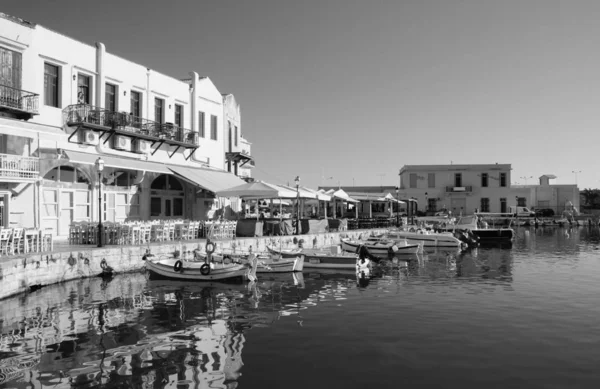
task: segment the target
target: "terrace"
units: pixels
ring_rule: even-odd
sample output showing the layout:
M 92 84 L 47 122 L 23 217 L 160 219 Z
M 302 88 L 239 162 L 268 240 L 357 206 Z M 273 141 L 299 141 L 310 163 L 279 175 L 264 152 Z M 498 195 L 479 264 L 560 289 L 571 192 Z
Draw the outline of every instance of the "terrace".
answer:
M 172 157 L 180 148 L 193 150 L 186 158 L 187 160 L 198 147 L 198 134 L 191 130 L 179 127 L 171 123 L 160 123 L 121 112 L 115 112 L 85 104 L 77 104 L 66 107 L 63 111 L 64 123 L 69 127 L 77 127 L 69 137 L 69 141 L 76 136 L 80 129 L 89 129 L 101 132 L 100 139 L 108 132 L 109 136 L 102 141 L 106 144 L 113 135 L 123 135 L 131 137 L 133 140 L 140 139 L 152 142 L 151 146 L 154 150 L 152 155 L 164 144 L 175 147 L 168 157 Z
M 38 114 L 38 105 L 39 95 L 37 94 L 5 85 L 0 85 L 0 111 L 8 113 L 9 115 L 18 119 L 27 120 Z

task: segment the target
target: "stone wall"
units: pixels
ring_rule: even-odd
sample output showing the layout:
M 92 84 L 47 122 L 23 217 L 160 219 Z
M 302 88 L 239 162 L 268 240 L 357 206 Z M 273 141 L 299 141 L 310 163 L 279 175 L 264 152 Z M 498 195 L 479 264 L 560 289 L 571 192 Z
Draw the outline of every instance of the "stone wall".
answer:
M 157 242 L 142 246 L 108 246 L 103 248 L 79 246 L 72 251 L 49 253 L 36 253 L 0 258 L 0 299 L 20 293 L 28 292 L 32 289 L 65 281 L 102 275 L 104 269 L 110 268 L 115 273 L 121 273 L 145 270 L 145 263 L 142 258 L 148 251 L 157 258 L 172 257 L 177 253 L 183 259 L 192 259 L 194 249 L 204 250 L 206 240 L 195 240 L 193 241 Z M 253 252 L 265 252 L 267 245 L 285 248 L 297 247 L 298 240 L 302 240 L 303 248 L 316 248 L 339 244 L 342 237 L 354 239 L 367 234 L 384 232 L 384 230 L 375 230 L 365 231 L 355 230 L 321 234 L 294 236 L 243 238 L 216 241 L 216 251 L 248 252 L 251 247 Z

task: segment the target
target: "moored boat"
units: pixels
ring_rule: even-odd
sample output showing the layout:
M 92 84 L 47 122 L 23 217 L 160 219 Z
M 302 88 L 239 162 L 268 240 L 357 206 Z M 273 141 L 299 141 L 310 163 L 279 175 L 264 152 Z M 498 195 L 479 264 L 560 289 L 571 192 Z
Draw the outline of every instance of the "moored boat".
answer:
M 296 272 L 300 272 L 303 270 L 304 262 L 304 255 L 300 254 L 293 255 L 286 257 L 276 254 L 266 254 L 258 253 L 256 254 L 258 261 L 256 271 L 256 273 L 275 273 Z M 219 263 L 238 262 L 242 263 L 248 261 L 249 253 L 244 254 L 226 253 L 214 253 L 211 255 L 213 261 Z M 205 260 L 206 254 L 197 254 L 200 259 Z
M 255 281 L 258 259 L 254 257 L 245 263 L 229 263 L 231 264 L 200 261 L 188 261 L 175 258 L 168 258 L 156 259 L 152 257 L 146 260 L 146 269 L 153 274 L 169 278 L 181 280 L 200 281 L 210 281 L 225 280 L 239 278 L 246 280 Z
M 389 230 L 383 237 L 395 241 L 407 240 L 409 244 L 421 244 L 425 247 L 461 247 L 465 243 L 458 239 L 450 232 L 434 232 L 418 228 L 416 229 L 412 228 L 408 230 Z
M 481 240 L 512 240 L 514 237 L 514 229 L 506 227 L 493 228 L 482 226 L 478 221 L 478 217 L 476 214 L 471 216 L 465 216 L 460 218 L 455 224 L 446 226 L 446 229 L 451 231 L 458 230 L 468 230 Z M 477 215 L 484 215 L 484 213 L 480 213 Z
M 304 267 L 308 269 L 352 269 L 356 270 L 369 268 L 372 262 L 368 259 L 360 260 L 357 254 L 352 254 L 343 252 L 339 253 L 332 253 L 331 251 L 323 250 L 309 250 L 304 253 L 305 261 Z
M 360 248 L 362 246 L 366 247 L 370 255 L 380 258 L 385 258 L 396 255 L 405 254 L 415 254 L 423 251 L 423 246 L 420 244 L 409 244 L 405 241 L 400 241 L 396 242 L 386 239 L 370 238 L 364 241 L 360 240 L 341 239 L 341 244 L 342 250 L 349 252 L 356 253 Z

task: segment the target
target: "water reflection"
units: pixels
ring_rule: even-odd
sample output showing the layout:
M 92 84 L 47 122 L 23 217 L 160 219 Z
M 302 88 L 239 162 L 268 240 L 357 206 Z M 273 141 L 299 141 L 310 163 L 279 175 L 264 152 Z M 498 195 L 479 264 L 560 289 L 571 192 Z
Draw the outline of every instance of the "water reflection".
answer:
M 268 326 L 283 316 L 294 314 L 307 307 L 298 304 L 303 298 L 295 291 L 304 289 L 303 274 L 269 275 L 254 283 L 234 284 L 200 284 L 163 280 L 149 280 L 143 273 L 119 276 L 110 282 L 97 278 L 50 286 L 30 294 L 4 300 L 1 315 L 0 355 L 1 383 L 9 382 L 15 387 L 90 387 L 102 384 L 129 387 L 161 387 L 176 386 L 230 388 L 236 387 L 243 366 L 242 353 L 245 338 L 244 333 L 254 327 Z
M 494 359 L 494 350 L 510 340 L 509 354 L 520 342 L 528 343 L 532 333 L 552 339 L 545 331 L 563 319 L 563 328 L 584 328 L 593 335 L 592 323 L 599 310 L 591 292 L 597 284 L 597 254 L 600 244 L 599 228 L 519 228 L 511 247 L 485 245 L 464 251 L 449 249 L 434 249 L 418 255 L 405 255 L 382 262 L 367 272 L 351 270 L 308 270 L 303 274 L 266 274 L 254 283 L 232 284 L 210 284 L 148 279 L 144 273 L 120 275 L 111 280 L 96 278 L 58 284 L 0 301 L 0 387 L 30 388 L 117 387 L 164 388 L 168 387 L 195 388 L 203 387 L 234 388 L 243 382 L 257 380 L 265 386 L 262 375 L 244 365 L 250 359 L 260 369 L 282 370 L 286 355 L 299 368 L 310 368 L 321 355 L 293 345 L 310 343 L 324 353 L 320 363 L 335 364 L 335 370 L 351 375 L 350 386 L 357 378 L 354 372 L 366 367 L 361 359 L 359 367 L 349 368 L 350 358 L 337 361 L 326 351 L 344 349 L 344 353 L 382 352 L 380 361 L 397 361 L 404 357 L 397 350 L 413 350 L 402 366 L 409 370 L 413 356 L 424 363 L 441 354 L 444 361 L 436 360 L 436 366 L 442 366 L 450 360 L 463 361 L 454 365 L 465 378 L 472 370 L 460 370 L 462 366 L 471 366 L 483 356 Z M 485 329 L 472 344 L 462 331 L 451 330 L 465 327 L 475 335 L 480 327 Z M 359 345 L 350 341 L 366 327 L 373 329 Z M 532 360 L 559 355 L 543 346 Z M 566 350 L 564 338 L 574 335 L 561 329 L 557 349 Z M 462 351 L 447 358 L 449 351 L 469 346 L 477 359 Z M 390 322 L 395 330 L 401 313 L 404 333 L 389 329 Z M 506 354 L 499 353 L 492 366 L 507 362 Z M 368 377 L 387 371 L 372 364 L 378 370 Z M 264 350 L 261 342 L 271 342 L 269 350 Z M 431 337 L 438 341 L 425 344 L 422 340 Z M 252 351 L 252 342 L 261 354 Z M 329 387 L 340 383 L 327 381 Z M 529 331 L 529 325 L 539 325 Z

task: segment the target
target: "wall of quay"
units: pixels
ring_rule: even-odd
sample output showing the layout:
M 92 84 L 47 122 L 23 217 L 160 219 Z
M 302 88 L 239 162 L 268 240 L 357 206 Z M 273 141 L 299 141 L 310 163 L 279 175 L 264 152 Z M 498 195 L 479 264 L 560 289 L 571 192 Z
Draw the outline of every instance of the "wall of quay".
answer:
M 115 274 L 145 270 L 145 261 L 141 258 L 150 252 L 155 258 L 169 258 L 177 256 L 183 260 L 192 260 L 195 250 L 205 251 L 206 240 L 183 241 L 154 242 L 143 245 L 98 247 L 74 246 L 72 250 L 53 252 L 23 254 L 0 258 L 0 299 L 26 292 L 45 286 L 66 281 L 100 276 L 109 269 Z M 384 229 L 375 229 L 371 230 L 357 230 L 293 236 L 280 236 L 213 240 L 217 246 L 216 251 L 224 250 L 236 252 L 248 252 L 251 246 L 253 252 L 267 252 L 267 244 L 274 247 L 289 248 L 297 247 L 297 242 L 302 239 L 302 246 L 306 248 L 319 248 L 339 244 L 342 237 L 356 239 L 366 235 L 384 233 Z

